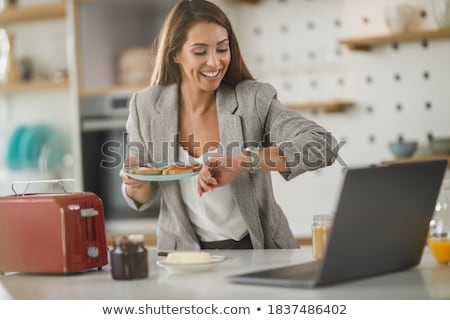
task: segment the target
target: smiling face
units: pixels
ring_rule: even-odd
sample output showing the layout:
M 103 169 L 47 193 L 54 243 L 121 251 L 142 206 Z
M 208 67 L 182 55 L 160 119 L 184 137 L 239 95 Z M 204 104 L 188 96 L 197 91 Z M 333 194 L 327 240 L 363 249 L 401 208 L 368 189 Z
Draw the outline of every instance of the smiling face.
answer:
M 227 30 L 221 26 L 214 23 L 200 22 L 193 25 L 188 31 L 186 40 L 181 49 L 174 57 L 174 62 L 178 64 L 180 68 L 182 85 L 189 87 L 192 90 L 208 91 L 209 92 L 214 91 L 218 88 L 228 69 L 231 59 L 228 35 Z

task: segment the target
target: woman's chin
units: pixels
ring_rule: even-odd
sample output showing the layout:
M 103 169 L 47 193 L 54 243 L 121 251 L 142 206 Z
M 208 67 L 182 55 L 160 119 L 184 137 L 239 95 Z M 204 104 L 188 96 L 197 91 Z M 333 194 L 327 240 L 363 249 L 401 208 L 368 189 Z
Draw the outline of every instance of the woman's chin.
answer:
M 209 81 L 209 79 L 207 83 L 203 82 L 201 85 L 202 90 L 207 91 L 213 91 L 217 90 L 220 85 L 221 81 Z

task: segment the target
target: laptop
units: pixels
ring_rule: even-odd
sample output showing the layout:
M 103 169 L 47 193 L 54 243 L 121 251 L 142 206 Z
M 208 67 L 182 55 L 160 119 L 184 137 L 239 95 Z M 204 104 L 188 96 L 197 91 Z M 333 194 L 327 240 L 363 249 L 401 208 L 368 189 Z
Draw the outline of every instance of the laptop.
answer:
M 316 261 L 231 276 L 226 279 L 234 283 L 299 287 L 318 287 L 408 269 L 417 265 L 420 261 L 426 241 L 429 224 L 432 217 L 442 181 L 447 167 L 447 160 L 437 160 L 433 161 L 404 163 L 357 168 L 348 168 L 345 173 L 331 231 L 327 245 L 327 249 L 323 259 Z

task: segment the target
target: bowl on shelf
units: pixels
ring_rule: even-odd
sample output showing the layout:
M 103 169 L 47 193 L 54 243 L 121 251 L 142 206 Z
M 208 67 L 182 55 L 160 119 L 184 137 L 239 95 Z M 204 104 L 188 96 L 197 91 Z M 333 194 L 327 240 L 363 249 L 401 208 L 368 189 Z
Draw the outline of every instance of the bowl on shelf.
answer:
M 450 0 L 432 0 L 432 4 L 433 14 L 437 24 L 439 28 L 449 28 L 450 26 Z
M 450 155 L 450 137 L 433 137 L 429 142 L 431 151 L 436 155 Z
M 393 142 L 389 143 L 389 148 L 393 155 L 397 158 L 407 158 L 412 156 L 417 149 L 418 145 L 419 144 L 415 141 L 395 141 L 397 142 Z
M 390 4 L 384 7 L 384 16 L 386 24 L 389 29 L 392 33 L 401 33 L 409 31 L 414 27 L 414 17 L 416 13 L 414 7 L 408 4 L 401 3 L 399 4 Z

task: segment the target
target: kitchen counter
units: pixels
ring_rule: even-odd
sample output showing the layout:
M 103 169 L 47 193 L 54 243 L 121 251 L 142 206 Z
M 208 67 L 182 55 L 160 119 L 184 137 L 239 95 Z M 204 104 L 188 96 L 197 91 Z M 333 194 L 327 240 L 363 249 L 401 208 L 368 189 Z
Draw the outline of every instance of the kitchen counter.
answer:
M 113 300 L 117 299 L 138 300 L 147 299 L 170 300 L 180 299 L 197 300 L 212 300 L 231 299 L 235 300 L 258 299 L 281 299 L 285 300 L 300 299 L 330 299 L 334 300 L 349 299 L 450 299 L 450 267 L 436 263 L 427 247 L 418 267 L 405 271 L 314 289 L 289 288 L 235 284 L 227 282 L 226 276 L 274 267 L 282 266 L 310 261 L 312 257 L 311 248 L 306 246 L 300 249 L 284 250 L 232 250 L 210 251 L 213 255 L 221 255 L 229 258 L 211 270 L 202 272 L 186 274 L 171 274 L 156 264 L 157 260 L 165 257 L 158 257 L 156 249 L 149 248 L 150 271 L 148 278 L 140 280 L 118 281 L 112 279 L 109 265 L 99 271 L 95 270 L 69 275 L 53 275 L 9 273 L 0 277 L 0 299 L 28 299 L 32 300 L 51 299 L 66 299 L 70 300 L 91 299 Z

